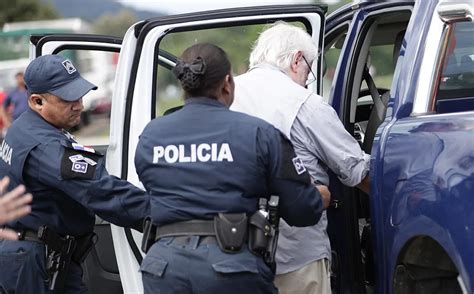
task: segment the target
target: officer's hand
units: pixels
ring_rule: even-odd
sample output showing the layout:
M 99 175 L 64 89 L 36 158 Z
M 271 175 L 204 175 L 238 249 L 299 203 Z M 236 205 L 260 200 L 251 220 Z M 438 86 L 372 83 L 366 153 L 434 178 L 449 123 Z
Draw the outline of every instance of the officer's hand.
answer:
M 317 190 L 318 189 L 322 199 L 323 203 L 323 207 L 326 209 L 329 207 L 331 199 L 331 194 L 327 186 L 321 185 L 316 185 Z
M 4 177 L 0 182 L 0 225 L 10 221 L 14 220 L 27 214 L 31 211 L 31 207 L 27 204 L 32 201 L 32 194 L 25 194 L 25 187 L 21 185 L 17 187 L 13 190 L 3 195 L 4 190 L 8 185 L 9 181 L 8 177 Z M 16 239 L 16 233 L 6 229 L 4 230 L 0 230 L 0 238 L 12 239 Z

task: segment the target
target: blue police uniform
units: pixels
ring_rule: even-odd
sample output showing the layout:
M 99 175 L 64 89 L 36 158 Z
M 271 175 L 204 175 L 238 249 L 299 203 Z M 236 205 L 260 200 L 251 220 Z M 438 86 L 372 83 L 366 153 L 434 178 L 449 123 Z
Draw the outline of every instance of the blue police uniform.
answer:
M 77 144 L 71 135 L 54 127 L 33 111 L 29 109 L 14 122 L 1 146 L 0 167 L 0 177 L 10 176 L 10 189 L 22 183 L 33 196 L 32 209 L 30 214 L 6 225 L 18 231 L 28 230 L 37 231 L 40 226 L 45 225 L 60 235 L 70 235 L 78 237 L 93 231 L 96 214 L 106 220 L 121 226 L 133 226 L 138 223 L 149 213 L 149 203 L 147 194 L 125 181 L 109 175 L 106 170 L 103 156 L 90 149 Z M 46 293 L 47 277 L 45 266 L 45 247 L 42 243 L 31 241 L 10 241 L 2 240 L 0 244 L 0 291 L 16 291 L 16 293 Z M 82 270 L 79 264 L 72 261 L 66 279 L 65 293 L 81 293 L 87 291 L 82 282 Z
M 320 194 L 310 183 L 309 176 L 295 155 L 289 142 L 272 126 L 262 120 L 240 113 L 231 111 L 217 100 L 200 97 L 186 99 L 184 107 L 171 114 L 154 120 L 147 125 L 140 138 L 135 157 L 135 163 L 140 180 L 150 194 L 151 217 L 157 226 L 187 220 L 212 220 L 217 213 L 242 213 L 253 214 L 257 209 L 259 198 L 280 195 L 279 214 L 292 226 L 307 226 L 317 223 L 323 209 Z M 145 293 L 276 293 L 277 289 L 273 285 L 273 273 L 260 257 L 252 254 L 245 245 L 238 253 L 230 254 L 222 252 L 216 243 L 205 241 L 203 237 L 188 236 L 184 243 L 182 237 L 164 237 L 154 244 L 143 261 L 141 268 Z

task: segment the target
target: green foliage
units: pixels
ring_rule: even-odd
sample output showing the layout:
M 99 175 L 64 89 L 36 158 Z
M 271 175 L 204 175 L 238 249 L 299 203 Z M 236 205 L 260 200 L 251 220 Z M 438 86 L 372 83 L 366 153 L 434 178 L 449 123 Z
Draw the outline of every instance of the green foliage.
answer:
M 51 4 L 42 4 L 37 0 L 16 0 L 12 1 L 2 0 L 0 3 L 0 27 L 3 27 L 4 24 L 8 22 L 26 21 L 41 20 L 50 19 L 54 19 L 58 18 L 58 14 L 54 8 Z
M 129 27 L 138 21 L 134 13 L 127 9 L 123 9 L 116 14 L 108 13 L 103 14 L 93 25 L 93 29 L 94 33 L 106 35 L 110 35 L 119 37 L 123 37 Z

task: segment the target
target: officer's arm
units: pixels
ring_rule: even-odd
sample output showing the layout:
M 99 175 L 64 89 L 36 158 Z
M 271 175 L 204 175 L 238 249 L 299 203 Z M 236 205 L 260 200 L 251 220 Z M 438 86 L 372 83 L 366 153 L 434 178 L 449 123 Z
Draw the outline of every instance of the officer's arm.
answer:
M 316 224 L 319 220 L 324 209 L 320 193 L 311 183 L 310 177 L 301 161 L 296 156 L 290 142 L 275 129 L 272 127 L 265 130 L 261 130 L 257 140 L 257 145 L 260 150 L 261 155 L 260 159 L 267 169 L 267 176 L 270 192 L 271 194 L 280 196 L 279 209 L 279 213 L 288 224 L 294 226 L 308 226 Z
M 91 210 L 103 219 L 120 226 L 139 228 L 139 224 L 149 213 L 149 197 L 145 192 L 131 184 L 114 176 L 109 175 L 106 170 L 103 156 L 87 152 L 82 152 L 53 143 L 42 147 L 41 152 L 32 152 L 31 155 L 38 154 L 39 166 L 40 166 L 39 177 L 41 181 L 52 187 L 56 187 L 75 200 Z M 74 167 L 74 161 L 77 154 L 89 159 L 89 163 L 85 166 L 80 159 L 75 163 L 82 163 Z

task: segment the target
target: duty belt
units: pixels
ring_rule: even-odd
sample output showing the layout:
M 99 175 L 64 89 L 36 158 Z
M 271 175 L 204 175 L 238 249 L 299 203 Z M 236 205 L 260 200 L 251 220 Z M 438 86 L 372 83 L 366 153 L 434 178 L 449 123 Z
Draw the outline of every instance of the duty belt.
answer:
M 193 220 L 189 221 L 185 221 L 172 223 L 157 227 L 155 231 L 155 242 L 162 238 L 166 237 L 183 236 L 188 236 L 192 235 L 197 236 L 216 236 L 214 225 L 214 221 L 208 220 Z

